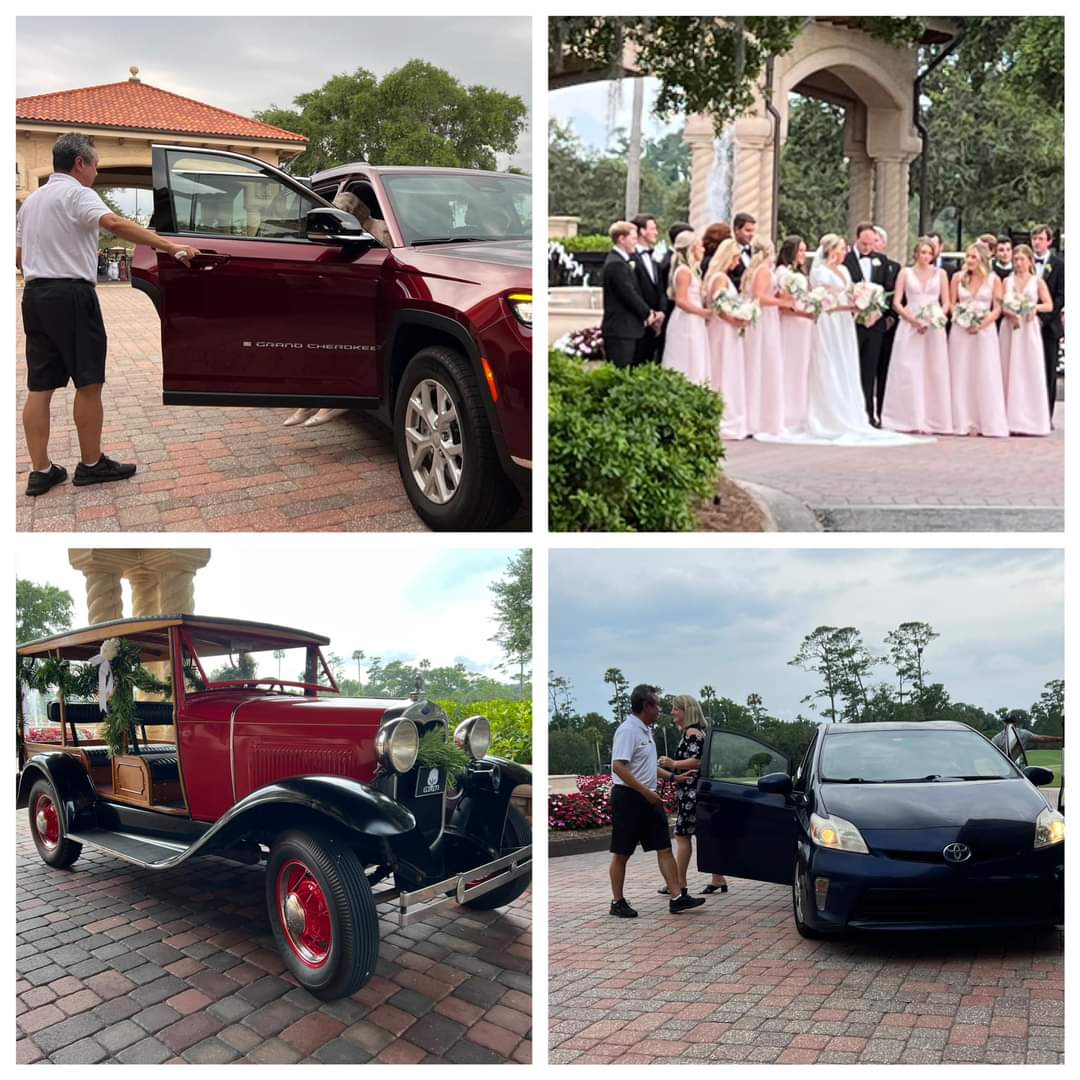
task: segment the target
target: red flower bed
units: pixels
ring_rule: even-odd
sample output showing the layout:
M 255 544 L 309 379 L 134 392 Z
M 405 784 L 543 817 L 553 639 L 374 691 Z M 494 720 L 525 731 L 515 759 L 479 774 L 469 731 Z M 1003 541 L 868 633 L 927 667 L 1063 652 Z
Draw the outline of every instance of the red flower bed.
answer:
M 549 830 L 556 831 L 587 830 L 611 826 L 610 794 L 612 782 L 611 777 L 606 775 L 580 776 L 576 779 L 578 792 L 570 794 L 557 794 L 549 796 Z M 669 814 L 675 811 L 674 786 L 668 782 L 662 782 L 659 791 L 664 800 L 665 809 Z

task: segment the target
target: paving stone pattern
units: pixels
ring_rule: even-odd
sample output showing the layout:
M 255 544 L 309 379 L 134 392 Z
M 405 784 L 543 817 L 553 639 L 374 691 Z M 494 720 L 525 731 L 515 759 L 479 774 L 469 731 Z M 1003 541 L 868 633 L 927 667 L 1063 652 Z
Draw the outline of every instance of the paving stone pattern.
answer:
M 142 870 L 86 847 L 71 870 L 51 870 L 36 855 L 24 810 L 17 813 L 17 1062 L 88 1063 L 362 1063 L 371 1062 L 528 1063 L 531 1059 L 531 893 L 498 912 L 475 912 L 452 906 L 404 929 L 384 920 L 378 974 L 351 998 L 322 1003 L 300 988 L 287 973 L 273 943 L 263 897 L 264 871 L 212 858 L 197 859 L 171 871 Z
M 16 528 L 21 531 L 421 531 L 427 528 L 411 507 L 403 488 L 389 431 L 369 417 L 353 412 L 319 428 L 281 427 L 290 409 L 167 407 L 161 404 L 161 348 L 159 319 L 148 297 L 125 284 L 97 289 L 110 342 L 105 385 L 103 447 L 108 456 L 139 465 L 132 480 L 81 488 L 65 483 L 34 499 L 24 494 L 30 463 L 18 420 L 16 486 Z M 71 412 L 74 392 L 70 386 L 53 395 L 51 458 L 73 473 L 80 454 Z M 19 315 L 16 319 L 18 415 L 26 395 L 25 340 Z
M 1057 1064 L 1064 1061 L 1063 951 L 1059 931 L 1010 931 L 993 935 L 904 938 L 882 937 L 807 942 L 794 930 L 788 887 L 730 879 L 730 893 L 711 896 L 703 908 L 678 916 L 668 915 L 654 858 L 638 853 L 628 865 L 627 898 L 640 912 L 636 921 L 608 916 L 607 852 L 552 859 L 549 865 L 549 1058 L 552 1063 L 946 1063 Z M 690 888 L 696 893 L 709 879 L 693 873 Z
M 939 437 L 936 442 L 915 446 L 880 449 L 800 446 L 758 442 L 751 440 L 725 442 L 726 471 L 732 478 L 772 487 L 797 498 L 827 520 L 830 511 L 922 509 L 931 511 L 949 508 L 957 511 L 1036 510 L 1039 521 L 1064 511 L 1065 402 L 1059 401 L 1055 409 L 1055 429 L 1048 438 Z M 948 524 L 955 528 L 979 528 L 963 522 L 963 514 L 955 514 Z M 916 519 L 911 529 L 934 527 Z

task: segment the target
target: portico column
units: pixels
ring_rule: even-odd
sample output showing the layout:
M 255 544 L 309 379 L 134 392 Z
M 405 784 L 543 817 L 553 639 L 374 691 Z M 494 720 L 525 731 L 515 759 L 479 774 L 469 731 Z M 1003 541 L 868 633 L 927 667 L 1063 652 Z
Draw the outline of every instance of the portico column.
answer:
M 131 585 L 132 595 L 132 617 L 138 617 L 160 614 L 158 582 L 158 575 L 151 570 L 142 567 L 138 567 L 130 571 L 127 576 Z
M 908 245 L 908 203 L 909 167 L 912 157 L 908 155 L 879 157 L 875 159 L 874 208 L 874 219 L 888 231 L 887 251 L 890 256 L 903 262 Z
M 699 232 L 710 224 L 709 199 L 709 186 L 715 164 L 714 133 L 712 117 L 700 114 L 689 116 L 682 140 L 689 145 L 691 153 L 691 164 L 689 220 L 692 227 Z
M 84 570 L 89 623 L 98 624 L 123 618 L 121 579 L 119 573 L 102 570 Z
M 847 233 L 848 241 L 855 239 L 855 231 L 858 223 L 873 220 L 874 190 L 874 164 L 863 149 L 853 148 L 848 152 L 849 164 L 849 183 Z M 890 244 L 892 237 L 892 230 L 886 226 L 890 234 Z
M 731 212 L 732 217 L 741 212 L 751 214 L 757 221 L 759 234 L 766 235 L 772 215 L 772 122 L 768 117 L 744 116 L 734 124 L 734 171 Z
M 194 585 L 195 569 L 188 570 L 163 571 L 160 577 L 161 608 L 163 613 L 174 614 L 193 614 L 195 604 L 194 595 Z

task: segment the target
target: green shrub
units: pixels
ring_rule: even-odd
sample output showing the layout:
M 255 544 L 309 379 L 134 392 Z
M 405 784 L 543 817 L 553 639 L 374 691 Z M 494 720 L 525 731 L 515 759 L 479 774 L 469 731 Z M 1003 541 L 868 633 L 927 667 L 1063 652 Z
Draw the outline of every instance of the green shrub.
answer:
M 607 251 L 611 249 L 613 245 L 608 235 L 604 234 L 588 234 L 569 237 L 551 238 L 555 242 L 560 243 L 566 251 L 572 253 L 578 252 Z
M 552 531 L 688 531 L 694 526 L 693 503 L 713 493 L 723 449 L 719 428 L 723 407 L 718 393 L 692 383 L 679 373 L 651 364 L 622 370 L 605 363 L 588 371 L 581 362 L 557 352 L 549 352 L 549 512 Z
M 447 713 L 450 733 L 461 722 L 471 716 L 478 715 L 486 716 L 490 722 L 492 735 L 489 753 L 523 764 L 531 764 L 532 726 L 531 701 L 513 701 L 496 700 L 466 704 L 450 701 L 439 701 L 435 703 Z

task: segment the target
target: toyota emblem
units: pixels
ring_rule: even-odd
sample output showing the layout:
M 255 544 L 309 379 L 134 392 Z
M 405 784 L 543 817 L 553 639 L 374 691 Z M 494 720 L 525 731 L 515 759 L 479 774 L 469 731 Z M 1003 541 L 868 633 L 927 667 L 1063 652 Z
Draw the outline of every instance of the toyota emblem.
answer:
M 946 846 L 943 850 L 943 856 L 946 861 L 952 863 L 962 863 L 968 861 L 971 857 L 972 853 L 970 848 L 966 844 L 958 843 L 953 843 Z

